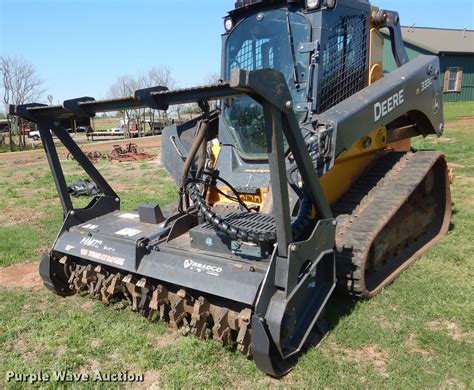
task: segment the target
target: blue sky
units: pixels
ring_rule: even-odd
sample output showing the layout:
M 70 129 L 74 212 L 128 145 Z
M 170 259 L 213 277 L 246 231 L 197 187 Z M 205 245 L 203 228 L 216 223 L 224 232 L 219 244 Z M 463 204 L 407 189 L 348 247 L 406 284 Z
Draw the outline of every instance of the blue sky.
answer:
M 98 99 L 105 97 L 109 87 L 119 75 L 143 72 L 153 66 L 169 65 L 180 86 L 200 85 L 208 74 L 219 71 L 220 65 L 220 35 L 223 30 L 222 18 L 234 4 L 234 0 L 26 0 L 0 0 L 0 52 L 4 55 L 20 55 L 33 62 L 49 93 L 53 95 L 55 102 L 78 96 L 92 96 Z M 470 0 L 380 0 L 373 3 L 378 6 L 399 11 L 403 25 L 410 25 L 451 28 L 474 28 L 474 2 Z

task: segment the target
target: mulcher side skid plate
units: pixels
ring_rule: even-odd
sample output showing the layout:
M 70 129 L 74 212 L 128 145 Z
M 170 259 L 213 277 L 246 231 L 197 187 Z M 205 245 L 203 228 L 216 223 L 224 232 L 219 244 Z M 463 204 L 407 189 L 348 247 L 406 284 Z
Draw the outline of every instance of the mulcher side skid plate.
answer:
M 240 262 L 230 261 L 228 257 L 220 257 L 216 254 L 209 255 L 188 246 L 181 247 L 176 241 L 185 243 L 185 241 L 177 239 L 154 246 L 152 250 L 147 249 L 149 238 L 161 234 L 165 237 L 170 231 L 163 226 L 140 222 L 137 214 L 117 211 L 70 228 L 59 236 L 53 250 L 66 256 L 71 256 L 118 269 L 125 274 L 129 273 L 158 280 L 210 294 L 248 305 L 253 305 L 259 287 L 264 276 L 264 269 L 246 266 Z

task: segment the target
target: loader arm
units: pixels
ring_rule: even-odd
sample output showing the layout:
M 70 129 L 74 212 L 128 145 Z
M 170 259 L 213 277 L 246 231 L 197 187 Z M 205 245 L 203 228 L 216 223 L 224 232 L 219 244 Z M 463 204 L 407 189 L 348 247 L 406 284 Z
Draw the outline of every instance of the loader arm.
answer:
M 434 56 L 420 56 L 401 66 L 378 81 L 321 114 L 317 118 L 317 127 L 321 135 L 328 138 L 329 149 L 323 169 L 320 174 L 327 172 L 334 164 L 335 159 L 345 150 L 349 150 L 354 143 L 371 133 L 376 128 L 387 128 L 387 141 L 392 142 L 419 135 L 426 136 L 430 134 L 443 135 L 444 122 L 441 93 L 441 85 L 438 78 L 440 73 L 439 59 Z M 398 122 L 402 119 L 405 132 L 400 132 Z

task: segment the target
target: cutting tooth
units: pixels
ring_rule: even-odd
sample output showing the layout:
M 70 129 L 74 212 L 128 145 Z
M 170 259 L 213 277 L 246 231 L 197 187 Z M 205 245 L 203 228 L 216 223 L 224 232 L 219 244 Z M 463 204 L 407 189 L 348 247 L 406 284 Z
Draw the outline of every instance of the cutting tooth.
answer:
M 96 280 L 92 293 L 93 297 L 98 298 L 100 298 L 100 291 L 104 282 L 106 279 L 108 274 L 106 271 L 102 271 L 102 267 L 101 266 L 97 266 L 94 270 L 96 273 Z
M 114 274 L 111 274 L 105 278 L 100 289 L 100 298 L 104 304 L 109 304 L 109 294 L 107 294 L 107 288 L 110 283 L 115 276 Z
M 233 344 L 232 335 L 232 331 L 229 325 L 229 309 L 225 308 L 220 308 L 220 309 L 215 320 L 215 324 L 212 329 L 213 335 L 214 340 L 221 342 L 225 346 Z
M 137 283 L 137 287 L 144 288 L 145 288 L 149 289 L 149 285 L 146 278 L 141 278 Z
M 153 291 L 151 299 L 149 305 L 150 310 L 149 313 L 148 318 L 152 318 L 154 313 L 158 311 L 160 312 L 160 319 L 166 321 L 167 321 L 167 316 L 169 301 L 168 297 L 169 293 L 167 289 L 163 285 L 159 284 Z
M 121 282 L 122 280 L 122 275 L 119 273 L 117 273 L 112 279 L 107 287 L 106 291 L 113 296 L 121 290 L 122 290 Z
M 169 304 L 163 304 L 159 306 L 160 320 L 167 323 L 169 322 L 169 316 L 170 308 Z
M 131 274 L 127 274 L 124 278 L 123 276 L 122 282 L 123 280 L 123 283 L 132 283 L 133 277 Z
M 147 318 L 149 318 L 150 312 L 149 304 L 150 302 L 150 298 L 149 291 L 151 290 L 142 287 L 140 292 L 141 296 L 138 306 L 138 313 Z
M 104 281 L 104 285 L 101 290 L 102 301 L 107 304 L 109 304 L 111 299 L 119 292 L 125 293 L 124 288 L 122 282 L 122 275 L 119 273 L 110 276 L 112 278 L 108 278 Z
M 131 275 L 130 274 L 126 276 L 125 276 L 122 281 L 125 285 L 126 291 L 127 291 L 127 295 L 132 304 L 132 310 L 135 311 L 139 312 L 139 304 L 141 300 L 141 296 L 142 294 L 141 290 L 137 285 L 136 279 Z
M 93 269 L 92 265 L 88 264 L 86 268 L 82 271 L 80 281 L 80 291 L 86 291 L 90 294 L 92 295 L 94 289 L 94 285 L 93 285 L 96 280 L 96 274 Z
M 138 312 L 142 315 L 148 318 L 149 316 L 150 310 L 149 306 L 150 300 L 150 293 L 152 290 L 152 286 L 148 282 L 146 278 L 141 278 L 136 284 L 137 288 L 139 288 L 140 300 L 139 298 L 138 307 Z
M 75 286 L 74 281 L 75 280 L 77 271 L 79 266 L 77 264 L 76 266 L 72 271 L 69 277 L 68 282 L 70 288 L 74 290 L 75 290 Z
M 238 320 L 239 324 L 239 330 L 236 341 L 237 343 L 237 349 L 243 354 L 250 357 L 251 351 L 250 347 L 251 345 L 251 336 L 250 323 L 252 314 L 250 309 L 245 309 L 240 312 Z
M 209 302 L 205 298 L 201 296 L 195 302 L 192 313 L 190 327 L 191 325 L 191 333 L 195 334 L 199 339 L 203 339 L 207 338 L 208 329 L 210 328 L 209 324 L 210 314 L 209 310 L 210 306 Z
M 87 285 L 83 280 L 83 274 L 86 270 L 86 266 L 82 266 L 78 265 L 75 270 L 73 280 L 72 280 L 74 288 L 75 289 L 77 293 L 82 293 L 87 290 Z
M 222 332 L 219 340 L 222 344 L 224 346 L 231 346 L 235 343 L 234 342 L 231 329 L 229 328 L 231 327 L 226 327 Z
M 179 290 L 177 294 L 171 293 L 169 295 L 169 299 L 171 303 L 171 309 L 168 314 L 169 318 L 169 323 L 171 327 L 175 329 L 179 329 L 180 325 L 188 325 L 186 309 L 186 304 L 185 300 L 186 294 L 184 290 Z

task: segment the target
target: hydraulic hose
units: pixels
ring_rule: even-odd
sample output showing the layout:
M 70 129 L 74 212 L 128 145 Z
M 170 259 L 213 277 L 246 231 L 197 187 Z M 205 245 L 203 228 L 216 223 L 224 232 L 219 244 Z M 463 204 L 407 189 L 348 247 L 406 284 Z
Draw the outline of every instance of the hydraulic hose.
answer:
M 265 233 L 261 233 L 240 228 L 233 225 L 227 222 L 221 217 L 212 211 L 211 207 L 206 203 L 195 183 L 189 183 L 186 189 L 189 196 L 207 222 L 210 223 L 213 227 L 227 235 L 232 239 L 236 239 L 247 242 L 258 243 L 271 243 L 276 242 L 276 231 Z M 292 224 L 293 237 L 297 238 L 310 223 L 310 216 L 312 208 L 311 202 L 308 196 L 304 196 L 301 201 L 298 213 L 296 220 Z
M 189 174 L 193 163 L 199 150 L 199 156 L 197 173 L 197 177 L 200 177 L 205 166 L 206 156 L 206 141 L 209 130 L 209 120 L 203 120 L 199 124 L 197 133 L 184 164 L 181 179 L 181 193 L 186 192 L 205 220 L 215 228 L 233 239 L 255 243 L 272 243 L 276 241 L 276 231 L 264 233 L 257 232 L 240 228 L 226 222 L 223 218 L 216 214 L 206 202 L 202 195 L 196 183 L 189 179 Z M 293 237 L 298 237 L 308 225 L 311 221 L 310 216 L 312 208 L 311 202 L 308 196 L 304 195 L 301 200 L 298 213 L 296 220 L 292 224 Z M 184 195 L 181 199 L 181 211 L 184 198 Z
M 185 188 L 191 167 L 198 151 L 201 147 L 204 151 L 203 154 L 202 149 L 199 161 L 200 165 L 203 160 L 205 164 L 206 137 L 208 133 L 209 129 L 209 120 L 204 120 L 199 123 L 197 134 L 195 139 L 191 146 L 190 150 L 184 164 L 181 179 L 181 187 Z

